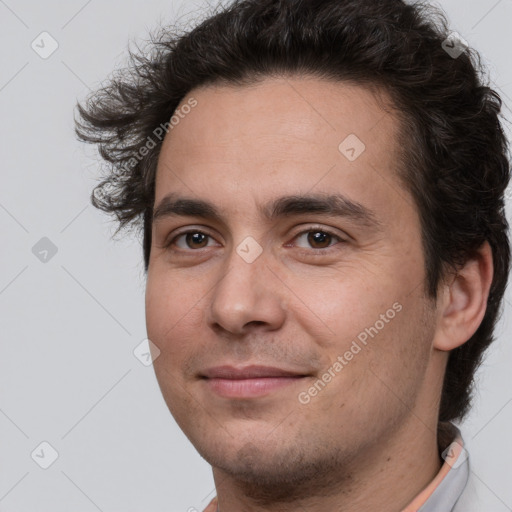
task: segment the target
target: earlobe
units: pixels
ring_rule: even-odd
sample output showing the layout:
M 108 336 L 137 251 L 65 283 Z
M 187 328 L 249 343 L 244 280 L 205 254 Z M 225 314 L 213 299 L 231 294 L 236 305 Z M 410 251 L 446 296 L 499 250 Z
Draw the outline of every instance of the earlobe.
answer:
M 475 333 L 484 317 L 487 306 L 487 301 L 493 276 L 492 250 L 487 240 L 477 251 L 451 278 L 444 283 L 441 291 L 442 297 L 439 301 L 439 313 L 434 345 L 438 350 L 449 351 L 463 344 Z

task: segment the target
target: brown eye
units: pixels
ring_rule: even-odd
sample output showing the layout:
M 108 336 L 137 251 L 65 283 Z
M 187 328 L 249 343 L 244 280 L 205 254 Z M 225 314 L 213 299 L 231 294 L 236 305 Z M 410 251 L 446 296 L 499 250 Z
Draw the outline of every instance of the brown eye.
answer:
M 321 231 L 309 231 L 307 239 L 309 244 L 314 248 L 325 248 L 329 246 L 332 240 L 332 236 L 328 233 Z
M 203 233 L 197 232 L 192 233 L 186 233 L 185 238 L 186 243 L 189 248 L 201 248 L 206 246 L 208 242 L 208 236 Z
M 174 246 L 183 251 L 189 250 L 193 250 L 205 248 L 212 245 L 214 239 L 209 235 L 200 231 L 192 231 L 187 231 L 180 234 L 175 237 L 168 243 L 167 247 L 171 248 Z
M 313 249 L 317 250 L 328 249 L 333 246 L 345 241 L 340 236 L 325 230 L 316 228 L 307 230 L 300 233 L 295 237 L 295 245 L 303 249 Z

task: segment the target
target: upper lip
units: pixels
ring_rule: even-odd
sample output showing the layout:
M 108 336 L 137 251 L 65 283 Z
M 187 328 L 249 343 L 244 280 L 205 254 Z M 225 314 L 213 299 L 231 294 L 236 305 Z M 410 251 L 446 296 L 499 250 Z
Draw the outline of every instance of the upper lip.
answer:
M 298 377 L 305 376 L 305 373 L 298 372 L 269 366 L 253 365 L 242 367 L 235 367 L 226 365 L 209 368 L 201 373 L 201 377 L 211 378 L 232 379 L 243 379 L 273 377 Z

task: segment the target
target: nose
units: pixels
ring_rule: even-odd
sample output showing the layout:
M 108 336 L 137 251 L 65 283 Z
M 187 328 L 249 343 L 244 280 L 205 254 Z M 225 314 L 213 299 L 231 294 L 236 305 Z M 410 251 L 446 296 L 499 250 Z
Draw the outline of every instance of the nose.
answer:
M 245 334 L 255 327 L 270 331 L 279 329 L 285 321 L 286 314 L 285 303 L 285 287 L 276 275 L 276 271 L 269 268 L 267 255 L 264 250 L 253 262 L 246 261 L 234 248 L 228 261 L 227 268 L 214 287 L 211 297 L 208 322 L 211 328 L 217 331 L 225 331 L 237 335 Z

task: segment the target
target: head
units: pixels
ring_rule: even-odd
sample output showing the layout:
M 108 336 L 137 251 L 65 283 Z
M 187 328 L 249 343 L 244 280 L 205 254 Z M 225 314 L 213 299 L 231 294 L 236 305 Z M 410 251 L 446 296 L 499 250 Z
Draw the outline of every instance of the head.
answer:
M 492 338 L 508 276 L 510 253 L 503 199 L 510 172 L 506 139 L 499 120 L 501 99 L 484 81 L 477 53 L 468 48 L 455 59 L 442 48 L 448 33 L 445 19 L 432 9 L 396 1 L 334 1 L 247 0 L 232 3 L 187 33 L 176 35 L 164 30 L 155 38 L 150 55 L 133 55 L 133 62 L 79 108 L 78 134 L 83 140 L 98 144 L 109 171 L 91 198 L 94 205 L 117 216 L 120 229 L 131 224 L 142 228 L 147 287 L 146 302 L 148 336 L 162 352 L 154 367 L 165 398 L 178 423 L 207 460 L 229 471 L 251 474 L 270 475 L 286 461 L 307 461 L 311 473 L 330 460 L 333 464 L 353 459 L 362 447 L 384 437 L 415 414 L 441 422 L 461 420 L 469 410 L 474 374 Z M 304 377 L 261 399 L 229 400 L 205 389 L 205 372 L 215 365 L 248 363 L 284 367 Z

